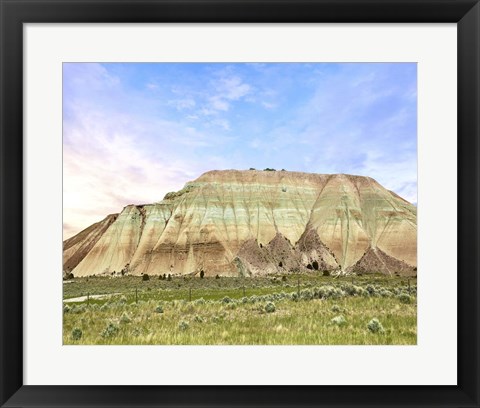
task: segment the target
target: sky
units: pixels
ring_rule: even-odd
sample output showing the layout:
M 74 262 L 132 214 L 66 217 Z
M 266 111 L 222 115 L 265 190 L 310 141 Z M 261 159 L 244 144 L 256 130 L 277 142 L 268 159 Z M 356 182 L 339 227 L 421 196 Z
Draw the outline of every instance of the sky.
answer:
M 222 64 L 173 63 L 63 63 L 63 220 L 64 240 L 113 213 L 119 213 L 127 204 L 142 204 L 160 201 L 167 192 L 180 190 L 185 184 L 209 170 L 267 168 L 327 174 L 342 173 L 369 176 L 414 204 L 417 200 L 417 70 L 416 63 L 228 63 Z

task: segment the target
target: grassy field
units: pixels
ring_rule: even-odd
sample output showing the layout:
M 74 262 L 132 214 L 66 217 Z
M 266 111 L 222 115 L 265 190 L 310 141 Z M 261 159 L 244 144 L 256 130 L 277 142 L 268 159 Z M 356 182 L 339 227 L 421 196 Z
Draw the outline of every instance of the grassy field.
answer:
M 343 344 L 416 344 L 416 279 L 370 276 L 337 278 L 312 275 L 256 278 L 189 278 L 175 277 L 169 281 L 151 277 L 146 282 L 140 277 L 127 276 L 119 278 L 98 277 L 92 278 L 78 278 L 64 284 L 64 307 L 63 344 L 145 344 L 246 345 L 263 344 L 267 345 L 314 344 L 322 345 Z M 103 299 L 94 297 L 104 295 Z M 67 301 L 74 298 L 79 301 Z

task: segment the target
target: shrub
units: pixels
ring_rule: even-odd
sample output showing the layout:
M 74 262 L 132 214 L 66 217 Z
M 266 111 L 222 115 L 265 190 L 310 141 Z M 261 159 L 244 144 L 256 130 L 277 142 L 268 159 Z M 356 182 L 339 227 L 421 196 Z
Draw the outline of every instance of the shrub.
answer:
M 341 308 L 337 305 L 333 305 L 331 309 L 332 312 L 337 312 L 335 313 L 341 312 Z
M 133 337 L 136 337 L 140 336 L 141 333 L 140 329 L 136 328 L 135 327 L 131 333 Z
M 179 330 L 184 331 L 188 329 L 189 327 L 189 323 L 186 321 L 181 321 L 179 324 Z
M 217 274 L 215 277 L 215 279 L 220 279 L 220 276 Z
M 101 333 L 101 337 L 105 338 L 109 338 L 113 337 L 117 335 L 119 330 L 118 326 L 113 323 L 109 323 Z
M 202 305 L 206 303 L 205 299 L 203 297 L 201 298 L 197 299 L 193 302 L 198 305 Z
M 70 306 L 66 305 L 64 305 L 63 312 L 65 313 L 67 313 L 71 310 Z
M 129 316 L 124 312 L 121 317 L 120 319 L 120 323 L 124 323 L 124 324 L 132 322 L 131 321 L 131 320 Z
M 126 296 L 121 296 L 119 300 L 118 301 L 119 303 L 123 305 L 127 303 L 127 299 Z
M 383 297 L 391 297 L 393 296 L 392 292 L 386 289 L 382 289 L 380 292 L 380 295 Z
M 397 296 L 401 303 L 408 304 L 412 303 L 411 302 L 411 296 L 405 293 L 402 293 Z
M 282 277 L 282 281 L 285 282 L 287 281 L 287 276 L 283 275 Z
M 265 306 L 265 310 L 267 313 L 271 313 L 275 312 L 276 308 L 274 303 L 272 302 L 268 302 Z
M 335 325 L 340 327 L 346 325 L 347 323 L 347 322 L 343 315 L 339 315 L 331 319 L 331 324 Z
M 367 325 L 368 330 L 373 333 L 383 333 L 384 331 L 384 329 L 382 325 L 378 319 L 376 318 L 372 318 Z
M 304 289 L 300 291 L 300 298 L 304 300 L 310 300 L 314 298 L 314 292 L 310 289 Z
M 330 276 L 330 272 L 328 271 L 323 271 L 323 276 L 328 276 L 326 277 Z
M 164 311 L 163 307 L 162 305 L 158 305 L 155 310 L 156 313 L 163 313 Z
M 314 270 L 318 270 L 319 266 L 318 262 L 316 260 L 312 262 L 312 266 Z
M 82 330 L 81 329 L 76 327 L 72 330 L 71 335 L 72 340 L 76 341 L 81 339 L 83 334 Z
M 366 290 L 371 296 L 375 295 L 375 293 L 376 291 L 374 286 L 370 284 L 366 286 Z
M 322 299 L 330 299 L 328 298 L 336 299 L 340 298 L 344 296 L 345 296 L 345 292 L 332 286 L 323 286 L 318 289 L 318 297 Z
M 222 303 L 227 304 L 232 302 L 232 299 L 227 296 L 226 296 L 222 299 Z
M 142 277 L 142 281 L 148 281 L 150 279 L 148 274 L 143 274 Z
M 200 278 L 202 278 L 203 280 L 205 273 L 202 269 L 200 272 Z
M 171 274 L 168 274 L 167 279 L 167 281 L 171 281 L 172 279 L 172 278 Z
M 365 290 L 361 287 L 352 284 L 348 284 L 343 286 L 343 290 L 350 296 L 362 296 Z
M 198 323 L 203 323 L 204 321 L 204 319 L 200 316 L 196 315 L 194 318 L 194 321 Z
M 70 312 L 76 314 L 83 313 L 85 312 L 87 308 L 86 304 L 82 304 L 80 305 L 75 305 L 71 308 Z

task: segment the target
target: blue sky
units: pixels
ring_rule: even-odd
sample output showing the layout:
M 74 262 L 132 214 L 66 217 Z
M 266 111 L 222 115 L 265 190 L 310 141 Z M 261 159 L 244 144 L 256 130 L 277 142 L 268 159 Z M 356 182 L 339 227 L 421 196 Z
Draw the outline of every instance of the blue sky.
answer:
M 411 202 L 416 202 L 417 184 L 417 71 L 415 63 L 296 63 L 210 64 L 64 63 L 63 68 L 64 215 L 64 238 L 71 236 L 110 213 L 118 212 L 127 204 L 149 203 L 161 200 L 166 192 L 180 189 L 185 183 L 212 169 L 227 169 L 270 168 L 319 173 L 346 173 L 370 176 Z

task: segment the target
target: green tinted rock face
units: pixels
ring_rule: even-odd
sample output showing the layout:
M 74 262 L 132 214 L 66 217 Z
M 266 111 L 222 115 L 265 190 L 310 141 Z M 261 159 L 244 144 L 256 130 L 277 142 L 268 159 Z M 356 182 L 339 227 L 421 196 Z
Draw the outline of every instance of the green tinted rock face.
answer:
M 64 264 L 74 256 L 80 259 L 73 270 L 75 276 L 118 273 L 179 274 L 198 273 L 204 269 L 206 276 L 225 275 L 252 275 L 278 272 L 285 273 L 310 269 L 322 271 L 327 270 L 337 273 L 354 272 L 357 267 L 361 273 L 375 272 L 411 274 L 416 264 L 416 207 L 384 188 L 371 178 L 346 175 L 326 175 L 291 172 L 241 171 L 209 171 L 176 193 L 169 193 L 162 202 L 141 206 L 126 206 L 119 215 L 84 231 L 64 243 L 74 240 L 76 246 L 70 245 L 64 253 Z M 370 270 L 386 263 L 388 265 L 379 271 Z M 76 247 L 83 247 L 83 252 L 74 251 Z

